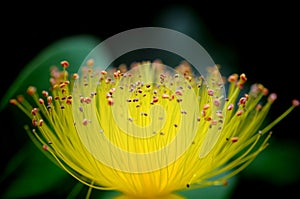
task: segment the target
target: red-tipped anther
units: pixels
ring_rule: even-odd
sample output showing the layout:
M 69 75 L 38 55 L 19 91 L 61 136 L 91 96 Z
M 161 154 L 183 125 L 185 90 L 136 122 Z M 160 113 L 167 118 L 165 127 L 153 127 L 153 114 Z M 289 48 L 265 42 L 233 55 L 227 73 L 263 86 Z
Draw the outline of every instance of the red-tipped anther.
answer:
M 229 104 L 228 108 L 226 109 L 228 110 L 232 110 L 234 106 L 233 104 Z
M 169 95 L 164 93 L 163 95 L 162 93 L 162 99 L 169 99 Z
M 241 97 L 239 101 L 239 105 L 244 105 L 246 103 L 247 99 L 246 97 Z
M 264 96 L 267 96 L 269 94 L 269 90 L 265 87 L 263 87 L 262 92 Z
M 44 104 L 44 100 L 41 98 L 39 98 L 39 102 L 42 106 Z
M 32 122 L 33 126 L 37 126 L 37 120 L 36 119 L 32 119 Z
M 208 89 L 208 94 L 209 96 L 213 96 L 214 95 L 214 91 L 212 89 Z
M 244 110 L 240 110 L 238 111 L 237 111 L 236 115 L 238 116 L 242 115 L 243 111 Z
M 238 74 L 235 73 L 235 74 L 230 75 L 228 78 L 228 82 L 232 83 L 236 82 L 238 78 Z
M 105 71 L 101 71 L 102 76 L 103 75 L 107 75 L 107 72 Z
M 17 101 L 20 103 L 22 103 L 24 100 L 24 96 L 22 95 L 18 95 L 17 97 Z
M 271 93 L 268 98 L 268 102 L 273 103 L 277 98 L 277 94 L 275 93 Z
M 83 119 L 82 123 L 83 123 L 84 126 L 87 126 L 88 122 L 88 120 L 87 119 Z
M 203 106 L 203 110 L 208 110 L 206 109 L 210 108 L 210 104 L 206 104 Z
M 158 97 L 157 96 L 153 96 L 152 102 L 155 103 L 159 102 L 158 101 Z
M 10 101 L 10 104 L 14 105 L 18 105 L 16 104 L 18 103 L 16 99 L 10 99 L 9 103 Z
M 64 60 L 65 61 L 61 61 L 60 63 L 62 67 L 66 69 L 67 68 L 69 67 L 69 62 Z
M 221 103 L 219 99 L 214 99 L 213 104 L 218 107 L 219 107 Z
M 292 105 L 296 107 L 300 105 L 300 104 L 299 100 L 295 99 L 293 100 L 292 101 Z
M 182 96 L 182 94 L 183 94 L 181 90 L 176 90 L 175 93 L 177 95 Z
M 48 96 L 47 99 L 48 104 L 51 104 L 53 99 L 52 96 Z
M 43 120 L 41 118 L 39 121 L 39 126 L 41 127 L 43 123 Z
M 112 106 L 114 103 L 113 99 L 110 97 L 106 100 L 108 101 L 108 105 Z
M 45 144 L 42 146 L 43 150 L 48 151 L 48 146 Z
M 247 78 L 245 74 L 243 72 L 240 76 L 240 81 L 241 79 L 242 83 L 245 83 L 247 80 Z
M 42 94 L 44 97 L 48 97 L 48 92 L 44 90 L 43 89 Z
M 258 111 L 262 109 L 262 105 L 261 104 L 257 104 L 255 108 L 256 111 Z
M 37 108 L 33 108 L 31 112 L 33 116 L 34 115 L 35 116 L 37 114 L 38 110 Z
M 70 105 L 71 103 L 72 105 L 72 99 L 67 99 L 66 102 L 66 104 Z
M 79 78 L 79 75 L 76 73 L 75 72 L 72 76 L 72 78 L 76 80 L 77 79 Z
M 232 143 L 234 143 L 238 141 L 238 137 L 233 137 L 230 139 Z
M 36 93 L 36 87 L 32 86 L 29 86 L 27 90 L 27 94 L 31 96 Z

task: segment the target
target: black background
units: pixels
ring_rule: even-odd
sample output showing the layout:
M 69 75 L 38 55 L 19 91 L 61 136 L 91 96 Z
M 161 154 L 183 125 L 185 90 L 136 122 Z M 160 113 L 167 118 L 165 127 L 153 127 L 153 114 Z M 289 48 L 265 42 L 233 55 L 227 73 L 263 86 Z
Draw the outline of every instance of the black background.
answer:
M 161 25 L 160 17 L 178 7 L 185 8 L 184 11 L 178 13 L 179 16 L 192 15 L 195 20 L 203 23 L 209 37 L 214 39 L 210 45 L 208 41 L 203 41 L 203 46 L 207 48 L 208 52 L 228 53 L 228 49 L 234 53 L 234 57 L 229 57 L 225 64 L 230 65 L 239 73 L 245 72 L 251 81 L 257 81 L 263 83 L 269 90 L 278 94 L 278 99 L 271 113 L 274 117 L 282 112 L 289 106 L 293 98 L 300 99 L 298 70 L 299 66 L 299 12 L 297 4 L 287 1 L 276 3 L 264 3 L 252 1 L 242 1 L 238 3 L 222 3 L 215 1 L 183 2 L 167 1 L 157 2 L 159 1 L 117 2 L 112 1 L 106 2 L 96 2 L 92 3 L 87 1 L 82 2 L 58 3 L 42 1 L 38 4 L 18 3 L 9 3 L 5 6 L 1 6 L 1 89 L 1 97 L 23 67 L 46 47 L 61 38 L 79 34 L 91 34 L 104 39 L 122 31 L 139 27 Z M 276 194 L 293 191 L 297 187 L 284 187 L 273 189 L 271 185 L 248 181 L 246 185 L 241 183 L 235 198 L 239 198 L 244 191 L 250 189 L 246 193 L 250 196 L 266 196 L 271 195 L 271 191 Z M 299 110 L 296 110 L 278 125 L 274 128 L 281 139 L 300 139 L 299 124 Z M 223 64 L 224 59 L 215 59 L 215 63 Z M 189 32 L 188 35 L 197 39 L 195 32 Z M 182 22 L 174 17 L 174 24 Z M 189 13 L 185 13 L 188 9 Z

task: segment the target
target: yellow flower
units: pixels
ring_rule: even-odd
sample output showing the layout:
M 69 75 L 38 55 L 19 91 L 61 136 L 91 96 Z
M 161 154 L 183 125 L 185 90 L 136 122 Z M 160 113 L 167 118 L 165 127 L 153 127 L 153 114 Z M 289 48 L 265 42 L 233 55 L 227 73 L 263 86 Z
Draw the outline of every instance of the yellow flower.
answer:
M 65 171 L 84 184 L 96 189 L 109 190 L 117 190 L 124 194 L 119 198 L 180 198 L 175 192 L 180 190 L 193 189 L 216 185 L 226 185 L 228 179 L 235 175 L 251 163 L 260 152 L 266 148 L 268 140 L 271 135 L 270 129 L 300 104 L 294 99 L 292 106 L 273 122 L 263 128 L 261 126 L 272 104 L 276 98 L 276 93 L 268 94 L 268 90 L 261 84 L 253 84 L 249 93 L 241 94 L 243 87 L 247 80 L 246 74 L 234 74 L 226 79 L 218 76 L 218 66 L 209 67 L 207 80 L 194 74 L 187 62 L 182 62 L 176 69 L 170 69 L 158 61 L 137 63 L 133 64 L 129 71 L 125 65 L 106 71 L 98 71 L 93 68 L 94 61 L 89 59 L 80 74 L 68 74 L 69 61 L 61 61 L 62 71 L 57 66 L 51 69 L 51 90 L 38 91 L 31 85 L 26 92 L 33 98 L 32 103 L 21 96 L 11 100 L 12 104 L 17 105 L 32 121 L 32 128 L 26 127 L 27 131 L 35 143 L 42 147 Z M 223 89 L 228 86 L 227 96 L 223 95 Z

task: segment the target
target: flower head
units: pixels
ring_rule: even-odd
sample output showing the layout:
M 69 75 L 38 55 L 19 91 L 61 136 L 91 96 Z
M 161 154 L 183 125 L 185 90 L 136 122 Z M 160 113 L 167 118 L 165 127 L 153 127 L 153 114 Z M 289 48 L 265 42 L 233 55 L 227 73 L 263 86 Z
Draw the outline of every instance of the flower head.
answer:
M 271 134 L 270 129 L 290 112 L 299 104 L 299 100 L 294 100 L 292 106 L 274 121 L 265 127 L 260 127 L 277 96 L 273 93 L 269 94 L 267 89 L 261 84 L 254 84 L 248 93 L 242 94 L 242 90 L 247 78 L 245 74 L 234 74 L 225 79 L 219 77 L 218 66 L 208 67 L 208 75 L 206 79 L 199 75 L 194 74 L 190 65 L 186 62 L 182 62 L 178 67 L 171 69 L 158 61 L 137 63 L 133 64 L 129 71 L 125 65 L 108 71 L 98 71 L 94 68 L 94 62 L 90 59 L 82 69 L 81 74 L 68 74 L 67 69 L 70 64 L 66 61 L 61 61 L 62 71 L 57 67 L 51 68 L 50 90 L 37 91 L 35 87 L 30 86 L 26 92 L 34 99 L 31 103 L 21 96 L 11 100 L 12 104 L 16 105 L 28 115 L 32 122 L 32 131 L 26 128 L 33 140 L 44 149 L 46 153 L 50 153 L 55 161 L 65 170 L 79 181 L 93 188 L 120 191 L 127 197 L 134 198 L 154 198 L 167 196 L 179 190 L 198 188 L 215 185 L 226 185 L 228 179 L 239 172 L 252 162 L 259 153 L 266 148 Z M 224 86 L 228 86 L 227 97 L 224 92 Z

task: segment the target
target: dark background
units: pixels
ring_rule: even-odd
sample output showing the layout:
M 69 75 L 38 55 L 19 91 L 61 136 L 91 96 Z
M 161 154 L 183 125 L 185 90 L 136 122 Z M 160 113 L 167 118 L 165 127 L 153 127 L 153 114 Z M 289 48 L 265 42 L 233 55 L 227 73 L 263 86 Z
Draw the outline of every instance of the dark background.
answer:
M 1 7 L 1 59 L 2 63 L 1 70 L 1 98 L 23 67 L 42 50 L 59 39 L 78 34 L 91 34 L 101 39 L 105 39 L 117 33 L 133 28 L 148 26 L 156 26 L 173 28 L 183 32 L 198 41 L 210 54 L 215 62 L 226 68 L 231 72 L 246 73 L 250 82 L 261 82 L 272 92 L 276 92 L 279 96 L 271 112 L 271 117 L 275 117 L 281 113 L 289 107 L 292 99 L 296 98 L 300 99 L 298 70 L 299 66 L 299 6 L 288 1 L 277 3 L 263 3 L 252 1 L 247 1 L 240 3 L 222 3 L 214 1 L 201 1 L 193 3 L 187 1 L 181 2 L 161 1 L 141 1 L 133 3 L 125 2 L 120 3 L 111 1 L 94 3 L 85 1 L 78 3 L 74 1 L 69 4 L 43 2 L 31 5 L 24 3 L 11 3 Z M 280 187 L 274 187 L 266 182 L 248 180 L 244 182 L 242 177 L 242 183 L 239 184 L 234 198 L 240 198 L 245 192 L 249 196 L 269 196 L 273 194 L 296 191 L 297 184 Z M 277 138 L 284 140 L 300 140 L 299 123 L 299 110 L 297 109 L 279 124 L 274 129 Z M 10 124 L 3 125 L 8 129 Z

